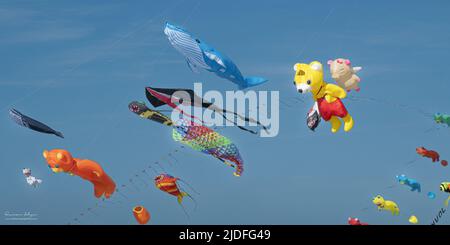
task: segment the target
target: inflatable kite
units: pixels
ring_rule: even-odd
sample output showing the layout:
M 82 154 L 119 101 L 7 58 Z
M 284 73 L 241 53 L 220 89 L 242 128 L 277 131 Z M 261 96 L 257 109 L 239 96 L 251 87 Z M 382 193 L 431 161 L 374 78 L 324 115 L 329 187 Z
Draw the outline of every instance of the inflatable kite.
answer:
M 60 132 L 56 131 L 48 126 L 40 122 L 21 113 L 15 109 L 10 109 L 9 114 L 10 116 L 18 125 L 29 128 L 35 131 L 48 134 L 53 134 L 59 137 L 64 138 L 63 134 Z
M 188 114 L 179 108 L 180 104 L 196 107 L 201 107 L 215 112 L 220 114 L 227 121 L 232 123 L 240 129 L 251 133 L 256 134 L 257 133 L 242 126 L 236 124 L 235 120 L 230 120 L 227 116 L 227 114 L 231 114 L 237 117 L 246 122 L 253 123 L 260 126 L 267 131 L 267 128 L 258 121 L 254 119 L 247 117 L 241 115 L 233 111 L 229 111 L 220 107 L 219 107 L 212 103 L 203 99 L 203 98 L 194 93 L 194 91 L 189 89 L 178 89 L 162 88 L 146 87 L 146 96 L 149 102 L 156 108 L 165 105 L 167 105 L 183 114 L 190 118 L 195 119 L 203 123 L 201 119 L 195 117 L 195 116 Z
M 436 195 L 434 192 L 428 192 L 427 196 L 428 196 L 429 199 L 435 199 Z
M 168 117 L 161 113 L 161 112 L 149 109 L 145 104 L 146 103 L 134 101 L 128 105 L 130 111 L 140 116 L 140 117 L 148 119 L 162 124 L 168 126 L 172 126 L 173 124 L 172 120 Z
M 90 181 L 94 186 L 94 193 L 95 197 L 99 198 L 104 195 L 107 199 L 114 193 L 116 185 L 112 179 L 106 174 L 101 166 L 97 163 L 91 160 L 74 158 L 72 156 L 68 151 L 60 149 L 55 149 L 50 151 L 44 150 L 43 155 L 46 160 L 48 165 L 52 170 L 53 172 L 58 173 L 62 172 L 81 177 L 83 179 Z
M 354 124 L 353 118 L 347 110 L 342 101 L 347 95 L 346 91 L 337 85 L 328 83 L 323 80 L 323 68 L 321 62 L 314 61 L 309 64 L 298 63 L 294 65 L 295 74 L 294 79 L 294 84 L 299 93 L 306 93 L 310 92 L 315 102 L 317 102 L 318 108 L 318 112 L 323 119 L 330 122 L 331 126 L 331 132 L 336 133 L 340 128 L 343 121 L 344 123 L 344 131 L 347 132 L 353 128 Z
M 446 114 L 437 113 L 434 115 L 434 119 L 436 123 L 441 124 L 447 124 L 445 125 L 450 126 L 450 115 Z
M 405 185 L 411 187 L 411 191 L 416 191 L 420 193 L 421 191 L 421 186 L 419 182 L 414 179 L 409 178 L 403 174 L 401 175 L 397 175 L 396 178 L 400 184 Z
M 234 176 L 240 176 L 243 171 L 243 161 L 240 155 L 238 148 L 227 138 L 214 131 L 208 127 L 196 124 L 196 123 L 184 120 L 180 120 L 180 123 L 174 127 L 172 136 L 175 141 L 180 142 L 194 149 L 213 156 L 229 166 L 235 168 Z
M 24 168 L 22 171 L 23 174 L 26 178 L 26 182 L 31 186 L 36 187 L 43 182 L 42 181 L 42 180 L 35 177 L 31 175 L 31 169 L 27 168 Z
M 320 122 L 320 113 L 318 109 L 318 105 L 316 101 L 313 106 L 310 110 L 307 115 L 307 127 L 313 131 L 317 128 Z
M 400 209 L 399 211 L 398 205 L 394 202 L 389 200 L 385 200 L 381 195 L 377 195 L 377 196 L 373 198 L 373 202 L 377 207 L 379 211 L 384 210 L 389 211 L 393 214 L 391 215 L 399 215 Z
M 417 149 L 416 147 L 416 152 L 420 155 L 424 157 L 431 158 L 433 163 L 434 162 L 439 161 L 439 159 L 440 157 L 438 152 L 431 150 L 429 150 L 423 147 L 418 147 Z
M 355 74 L 363 68 L 361 67 L 352 67 L 351 63 L 349 59 L 338 58 L 334 60 L 329 60 L 327 63 L 329 66 L 332 78 L 336 81 L 339 86 L 349 92 L 353 89 L 358 92 L 360 91 L 359 84 L 360 78 Z
M 180 27 L 167 23 L 166 24 L 164 32 L 172 46 L 185 57 L 187 64 L 192 71 L 198 73 L 198 68 L 201 68 L 213 73 L 238 85 L 240 90 L 250 87 L 259 85 L 266 82 L 267 79 L 259 77 L 248 77 L 244 78 L 240 71 L 232 60 L 199 39 L 195 37 Z
M 354 218 L 350 217 L 348 219 L 348 223 L 349 225 L 358 226 L 368 225 L 368 223 L 365 223 L 361 222 L 358 218 Z
M 189 194 L 180 190 L 177 184 L 178 178 L 172 176 L 167 174 L 161 174 L 154 178 L 155 184 L 155 186 L 162 191 L 174 196 L 178 197 L 177 198 L 178 203 L 181 204 L 184 196 L 189 196 Z
M 150 214 L 147 209 L 143 206 L 137 206 L 133 208 L 133 214 L 136 220 L 139 224 L 147 224 L 150 219 Z
M 442 182 L 440 186 L 440 191 L 448 193 L 450 193 L 450 182 Z M 448 205 L 450 199 L 450 195 L 446 200 L 445 202 L 445 206 L 449 206 Z
M 413 215 L 409 217 L 408 221 L 413 224 L 415 224 L 419 223 L 418 218 L 415 216 Z

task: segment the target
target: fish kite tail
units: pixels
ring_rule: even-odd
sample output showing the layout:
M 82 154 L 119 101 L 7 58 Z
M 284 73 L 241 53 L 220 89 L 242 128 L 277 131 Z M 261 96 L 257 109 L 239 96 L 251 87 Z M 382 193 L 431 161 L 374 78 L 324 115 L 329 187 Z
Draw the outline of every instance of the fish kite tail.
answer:
M 242 175 L 243 171 L 243 170 L 242 166 L 237 166 L 236 169 L 235 173 L 234 171 L 233 174 L 235 177 L 240 177 Z
M 243 80 L 245 80 L 245 85 L 241 85 L 240 88 L 240 89 L 244 89 L 255 86 L 262 84 L 268 81 L 267 79 L 260 77 L 247 77 Z
M 185 192 L 180 192 L 180 195 L 178 195 L 177 200 L 179 204 L 181 204 L 183 199 L 183 197 L 188 196 L 189 196 L 189 194 Z
M 62 138 L 64 138 L 63 134 L 62 133 L 62 132 L 57 131 L 56 130 L 54 134 L 59 137 Z

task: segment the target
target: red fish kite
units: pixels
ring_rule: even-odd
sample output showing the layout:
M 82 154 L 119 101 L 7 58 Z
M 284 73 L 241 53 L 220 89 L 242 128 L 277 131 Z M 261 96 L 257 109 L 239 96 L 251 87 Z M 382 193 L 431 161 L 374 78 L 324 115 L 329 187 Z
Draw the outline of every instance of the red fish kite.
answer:
M 158 189 L 169 194 L 177 197 L 178 203 L 182 204 L 183 197 L 188 196 L 189 196 L 189 194 L 180 190 L 177 184 L 178 178 L 172 176 L 167 174 L 159 174 L 155 179 L 155 184 Z

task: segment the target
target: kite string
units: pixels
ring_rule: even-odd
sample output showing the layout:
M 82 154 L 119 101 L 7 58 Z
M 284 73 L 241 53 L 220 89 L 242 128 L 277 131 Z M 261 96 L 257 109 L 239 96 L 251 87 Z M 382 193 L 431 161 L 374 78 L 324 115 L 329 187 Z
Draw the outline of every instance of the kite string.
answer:
M 340 39 L 339 43 L 339 47 L 337 55 L 340 56 L 344 56 L 346 55 L 341 55 L 343 51 L 345 42 L 344 40 L 346 36 L 344 35 L 346 34 L 342 34 L 342 36 Z M 351 14 L 349 14 L 343 13 L 344 17 L 344 27 L 341 29 L 346 31 L 348 30 L 349 22 L 349 16 L 351 16 Z M 353 13 L 357 8 L 355 3 L 358 2 L 355 0 L 351 2 L 353 3 L 352 4 L 354 11 L 347 11 L 347 13 Z
M 156 18 L 162 15 L 173 7 L 178 6 L 182 2 L 187 0 L 181 0 L 174 5 L 174 6 L 166 8 L 165 10 L 160 12 L 156 15 L 145 21 L 139 26 L 134 29 L 115 41 L 110 45 L 102 51 L 107 51 L 114 48 L 123 41 L 127 39 L 137 33 L 140 29 L 148 24 L 153 22 Z M 28 94 L 17 99 L 2 107 L 1 112 L 5 111 L 15 104 L 19 103 L 29 98 L 52 85 L 57 83 L 60 80 L 54 79 L 43 86 L 39 87 L 33 90 Z M 101 53 L 97 53 L 92 56 L 88 58 L 81 61 L 72 67 L 60 73 L 55 77 L 61 78 L 72 72 L 76 70 L 84 64 L 94 60 L 101 55 Z
M 200 0 L 199 0 L 196 5 L 192 10 L 191 12 L 187 17 L 184 22 L 185 23 L 190 19 L 196 9 L 198 9 L 198 8 L 200 4 Z M 100 133 L 93 137 L 92 141 L 91 139 L 91 144 L 97 140 L 100 137 L 101 133 Z M 188 218 L 188 221 L 190 218 L 183 206 L 184 205 L 181 205 L 184 212 Z M 119 193 L 128 200 L 130 199 L 123 194 L 125 193 L 119 192 Z M 160 168 L 162 168 L 164 172 L 166 172 L 164 168 L 158 163 L 157 163 Z M 150 168 L 157 174 L 156 170 L 149 165 Z M 121 186 L 125 186 L 130 192 L 131 190 L 128 186 L 124 185 Z M 76 219 L 74 219 L 74 220 L 81 224 L 77 217 Z M 155 62 L 152 62 L 151 66 L 152 68 Z M 167 47 L 164 52 L 163 52 L 164 54 L 167 50 Z M 185 0 L 181 1 L 179 2 L 184 2 Z M 120 103 L 118 107 L 117 107 L 118 109 L 121 103 Z M 119 188 L 115 189 L 118 191 Z M 149 174 L 145 172 L 147 175 Z M 137 189 L 136 185 L 135 188 Z M 163 54 L 159 55 L 162 56 L 162 55 Z M 145 171 L 145 170 L 146 169 L 142 170 Z M 133 181 L 132 184 L 134 184 Z M 130 181 L 131 183 L 131 178 Z M 184 148 L 183 146 L 182 148 Z M 161 160 L 161 157 L 160 158 Z M 191 198 L 192 200 L 192 197 Z M 194 201 L 195 203 L 195 200 Z
M 92 149 L 94 147 L 89 147 L 92 145 L 106 132 L 108 127 L 104 126 L 103 128 L 94 135 L 87 147 L 88 151 Z M 115 114 L 124 102 L 126 101 L 127 97 L 126 97 L 122 100 L 121 100 L 110 115 L 109 121 L 113 121 L 114 117 Z M 163 53 L 160 54 L 158 58 L 153 60 L 151 64 L 148 66 L 152 69 L 154 69 L 154 65 L 156 64 L 156 61 L 159 61 L 161 57 L 165 54 L 168 48 L 166 46 L 166 48 Z M 186 22 L 190 17 L 193 13 L 195 9 L 199 6 L 200 1 L 198 1 L 197 4 L 192 10 L 185 21 Z M 162 13 L 167 12 L 172 8 L 167 8 L 166 10 L 159 14 L 153 17 L 152 18 L 150 22 L 153 22 L 154 19 L 159 16 L 162 16 Z M 116 127 L 126 118 L 122 118 L 118 120 L 116 120 L 115 127 Z M 177 4 L 172 7 L 177 7 L 180 3 L 185 1 L 187 0 L 182 0 L 177 3 Z
M 350 100 L 358 102 L 358 101 L 362 101 L 373 102 L 387 105 L 388 106 L 393 106 L 399 108 L 407 109 L 407 110 L 415 112 L 423 116 L 428 119 L 433 117 L 434 114 L 428 111 L 426 111 L 420 108 L 394 102 L 384 99 L 378 99 L 380 98 L 361 96 L 349 95 L 347 98 Z
M 310 41 L 312 41 L 315 37 L 318 32 L 326 23 L 329 18 L 335 10 L 335 8 L 333 5 L 330 9 L 330 10 L 323 20 L 320 26 L 320 28 L 316 28 L 316 30 L 312 35 L 308 36 L 308 38 L 306 42 L 306 45 L 303 45 L 303 47 L 299 55 L 300 56 L 302 56 L 306 49 L 309 45 Z
M 370 101 L 387 105 L 395 106 L 395 107 L 407 109 L 411 111 L 413 111 L 425 117 L 426 118 L 433 118 L 433 113 L 426 111 L 423 110 L 423 109 L 415 107 L 409 105 L 401 104 L 384 99 L 381 99 L 372 97 L 368 97 L 356 96 L 352 95 L 348 97 L 348 98 L 355 101 L 361 101 L 363 100 Z
M 116 191 L 120 196 L 130 202 L 130 198 L 129 198 L 119 189 L 126 190 L 123 188 L 127 188 L 128 192 L 135 192 L 130 189 L 127 185 L 122 184 L 121 187 L 116 187 Z M 116 206 L 117 203 L 112 200 L 109 199 L 107 200 L 103 198 L 102 201 L 106 204 L 111 204 L 110 207 L 115 206 Z M 199 195 L 199 194 L 190 184 L 185 181 L 181 180 L 182 183 Z M 180 146 L 166 154 L 166 156 L 168 156 L 174 152 L 182 152 L 177 149 L 178 148 L 185 148 L 182 146 Z M 135 184 L 133 180 L 133 176 L 129 179 L 129 181 L 137 191 L 138 192 L 140 192 Z M 97 203 L 96 204 L 93 208 L 89 208 L 86 210 L 91 211 L 96 207 L 100 208 L 107 208 L 106 206 L 102 206 Z M 154 164 L 158 165 L 166 174 L 167 172 L 163 166 L 158 161 L 154 163 Z M 197 202 L 196 201 L 192 196 L 188 195 L 194 202 L 195 204 L 195 210 L 197 206 Z M 159 173 L 153 168 L 149 164 L 149 168 L 153 170 L 157 176 Z M 150 178 L 150 176 L 146 171 L 145 167 L 142 171 L 143 172 Z M 74 220 L 81 224 L 80 220 L 77 217 L 76 219 L 72 219 Z M 161 159 L 165 157 L 163 154 L 159 159 Z M 79 216 L 81 216 L 85 217 L 85 213 L 81 213 L 83 214 Z M 187 213 L 186 210 L 182 210 L 186 213 Z M 144 181 L 141 179 L 142 182 L 146 182 Z
M 102 127 L 100 131 L 95 134 L 88 145 L 88 149 L 92 149 L 91 145 L 95 143 L 106 130 L 107 127 Z M 114 119 L 114 115 L 115 113 L 120 107 L 127 98 L 123 99 L 125 100 L 120 101 L 114 110 L 114 112 L 110 114 L 110 120 L 108 121 L 112 121 Z M 187 21 L 198 7 L 200 3 L 200 1 L 198 1 L 196 5 L 192 10 L 184 22 L 188 22 Z M 160 60 L 159 58 L 163 55 L 164 55 L 167 50 L 167 48 L 166 48 L 163 53 L 160 54 L 158 59 L 153 60 L 153 61 L 150 65 L 151 68 L 154 68 L 154 65 L 156 60 Z M 115 127 L 116 127 L 121 123 L 124 118 L 123 119 L 117 120 L 116 121 Z M 179 1 L 178 3 L 184 2 L 186 0 L 181 0 L 183 1 Z M 162 12 L 167 12 L 168 10 L 167 8 L 166 10 Z M 152 18 L 151 22 L 152 22 L 154 18 Z M 160 14 L 156 16 L 163 15 L 161 14 Z M 177 3 L 176 7 L 178 5 Z

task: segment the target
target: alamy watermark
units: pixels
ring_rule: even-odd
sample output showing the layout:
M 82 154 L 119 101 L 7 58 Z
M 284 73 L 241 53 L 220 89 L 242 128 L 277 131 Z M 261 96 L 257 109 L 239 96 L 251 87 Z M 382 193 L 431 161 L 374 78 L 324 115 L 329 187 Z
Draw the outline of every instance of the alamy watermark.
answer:
M 260 130 L 260 137 L 274 137 L 278 135 L 279 129 L 279 91 L 256 91 L 252 90 L 244 91 L 240 90 L 236 91 L 226 91 L 224 96 L 220 91 L 214 90 L 210 90 L 203 93 L 202 83 L 194 83 L 194 92 L 199 98 L 195 97 L 193 102 L 188 92 L 180 90 L 174 93 L 171 102 L 175 104 L 179 103 L 179 110 L 172 110 L 171 119 L 175 122 L 181 119 L 186 119 L 191 120 L 193 115 L 195 119 L 200 120 L 207 126 L 233 126 L 238 125 L 243 127 L 247 126 L 254 127 L 259 125 L 255 122 L 258 121 L 268 130 Z M 229 112 L 235 112 L 238 114 L 253 119 L 247 122 L 239 117 L 229 117 L 234 123 L 224 118 L 220 113 L 215 110 L 203 110 L 202 106 L 190 106 L 193 105 L 201 105 L 205 101 L 210 102 L 217 108 L 222 108 Z M 202 98 L 204 101 L 198 101 Z

